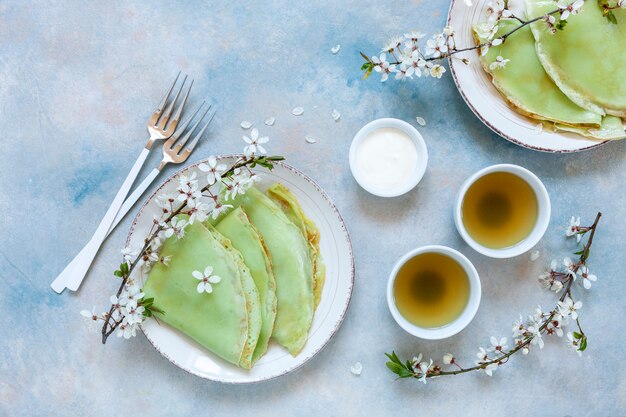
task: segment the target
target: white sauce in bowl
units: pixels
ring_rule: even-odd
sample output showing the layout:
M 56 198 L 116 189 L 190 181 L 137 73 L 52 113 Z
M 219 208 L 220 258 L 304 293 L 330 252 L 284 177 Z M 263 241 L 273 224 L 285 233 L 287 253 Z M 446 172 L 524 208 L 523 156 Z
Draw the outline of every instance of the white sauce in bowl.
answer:
M 373 188 L 386 192 L 390 192 L 405 187 L 408 182 L 412 180 L 418 161 L 418 152 L 415 143 L 407 133 L 397 128 L 379 128 L 370 132 L 357 146 L 355 156 L 356 168 L 361 179 Z

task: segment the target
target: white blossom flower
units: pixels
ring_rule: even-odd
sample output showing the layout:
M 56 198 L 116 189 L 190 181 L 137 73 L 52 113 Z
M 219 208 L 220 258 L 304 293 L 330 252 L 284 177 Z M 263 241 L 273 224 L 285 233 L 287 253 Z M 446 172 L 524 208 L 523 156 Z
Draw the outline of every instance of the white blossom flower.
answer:
M 545 21 L 547 26 L 550 33 L 554 34 L 556 33 L 556 29 L 555 24 L 556 20 L 554 16 L 547 14 L 543 16 L 543 20 Z
M 122 315 L 121 309 L 122 307 L 121 303 L 119 299 L 116 295 L 112 295 L 110 298 L 110 302 L 112 307 L 112 317 L 114 320 L 118 320 Z
M 443 33 L 448 36 L 452 36 L 454 35 L 454 31 L 453 27 L 448 25 L 449 26 L 445 26 L 443 30 Z
M 166 239 L 174 235 L 179 239 L 184 236 L 184 230 L 188 223 L 185 219 L 177 216 L 171 220 L 169 225 L 164 225 L 164 232 L 163 234 Z
M 507 343 L 507 338 L 503 337 L 499 339 L 491 335 L 490 340 L 491 345 L 488 349 L 488 351 L 493 352 L 498 351 L 502 352 L 508 348 Z
M 493 39 L 498 31 L 498 26 L 488 22 L 484 22 L 476 26 L 476 30 L 477 36 L 481 39 L 489 40 Z
M 374 64 L 374 71 L 381 73 L 381 82 L 387 81 L 389 74 L 394 73 L 397 71 L 395 64 L 390 64 L 386 59 L 386 54 L 382 53 L 379 57 L 373 56 L 372 61 Z
M 453 354 L 451 353 L 445 353 L 443 357 L 443 363 L 446 364 L 454 364 L 455 360 L 455 358 Z
M 493 363 L 488 365 L 484 368 L 484 371 L 488 376 L 492 376 L 494 370 L 495 371 L 498 367 L 499 366 L 497 363 Z
M 507 9 L 504 0 L 495 0 L 497 1 L 492 1 L 487 4 L 486 14 L 489 22 L 494 22 L 498 20 L 503 17 L 511 17 L 512 15 L 511 11 Z
M 127 262 L 131 262 L 135 260 L 135 259 L 138 255 L 138 251 L 135 250 L 130 247 L 124 247 L 121 252 L 123 256 L 124 261 Z
M 159 262 L 165 266 L 169 266 L 170 261 L 171 263 L 172 256 L 161 256 L 159 260 Z
M 577 0 L 569 4 L 566 0 L 560 0 L 557 2 L 557 6 L 561 11 L 561 20 L 566 20 L 570 15 L 576 15 L 584 4 L 584 0 Z
M 126 285 L 120 294 L 118 302 L 121 306 L 126 306 L 129 302 L 133 301 L 138 302 L 138 300 L 142 299 L 145 295 L 141 290 L 139 286 L 135 284 L 131 285 Z
M 196 220 L 200 222 L 204 222 L 209 216 L 211 211 L 212 206 L 199 200 L 194 200 L 187 205 L 189 209 L 188 213 L 190 218 L 188 220 L 189 224 L 193 224 Z
M 95 306 L 93 306 L 92 310 L 81 310 L 80 312 L 81 316 L 82 316 L 90 320 L 96 321 L 98 320 L 98 316 L 95 313 Z
M 428 40 L 426 44 L 425 53 L 426 56 L 431 56 L 434 58 L 439 58 L 448 51 L 448 48 L 445 37 L 441 34 L 432 36 L 434 37 Z
M 414 369 L 417 368 L 423 357 L 422 353 L 419 353 L 418 356 L 414 356 L 412 359 L 412 366 Z
M 399 46 L 403 43 L 404 39 L 403 37 L 399 36 L 395 36 L 391 38 L 390 38 L 383 47 L 381 51 L 382 52 L 389 53 L 395 51 L 393 50 L 398 50 Z
M 206 292 L 207 293 L 212 293 L 213 289 L 212 284 L 216 284 L 221 281 L 221 277 L 216 275 L 212 275 L 214 269 L 210 266 L 207 266 L 204 270 L 204 272 L 196 271 L 191 272 L 193 277 L 200 281 L 197 286 L 197 292 L 200 293 Z
M 425 384 L 426 384 L 426 380 L 428 373 L 431 368 L 433 364 L 433 360 L 431 359 L 430 358 L 429 362 L 423 361 L 418 364 L 416 369 L 419 373 L 419 377 L 417 379 Z
M 519 319 L 515 321 L 512 327 L 513 337 L 523 336 L 526 331 L 527 331 L 522 315 L 520 313 L 519 318 Z
M 233 208 L 233 206 L 228 204 L 217 203 L 214 208 L 211 214 L 212 219 L 215 220 L 223 213 L 232 208 Z
M 555 334 L 559 337 L 563 337 L 563 315 L 562 317 L 559 313 L 555 313 L 552 318 L 547 324 L 546 328 L 546 332 L 551 335 Z
M 143 319 L 143 313 L 146 309 L 142 306 L 138 306 L 136 299 L 128 302 L 125 306 L 122 307 L 122 313 L 125 317 L 126 321 L 130 324 L 140 323 Z
M 572 332 L 568 332 L 567 335 L 567 339 L 566 343 L 569 348 L 575 351 L 576 351 L 579 356 L 582 356 L 582 351 L 579 350 L 579 340 L 575 338 Z
M 261 145 L 269 141 L 269 137 L 265 136 L 259 137 L 259 130 L 255 128 L 251 130 L 250 137 L 243 135 L 243 140 L 248 144 L 244 148 L 244 154 L 246 157 L 250 157 L 254 155 L 257 151 L 263 154 L 267 153 L 266 149 Z
M 589 268 L 585 265 L 581 265 L 578 270 L 577 272 L 583 280 L 583 285 L 585 289 L 590 289 L 592 285 L 591 282 L 595 282 L 597 280 L 597 276 L 589 273 Z
M 498 55 L 495 61 L 489 64 L 489 69 L 493 71 L 494 70 L 501 69 L 505 68 L 508 62 L 510 62 L 510 59 L 504 59 L 502 56 Z
M 544 340 L 543 342 L 542 334 L 540 328 L 541 323 L 533 323 L 527 327 L 527 332 L 530 333 L 530 337 L 532 337 L 531 342 L 531 344 L 535 345 L 535 344 L 539 346 L 540 349 L 543 349 L 544 345 Z
M 180 187 L 186 186 L 190 188 L 197 188 L 198 184 L 197 174 L 195 171 L 191 171 L 193 172 L 188 176 L 184 175 L 179 176 L 179 181 Z
M 488 42 L 484 45 L 481 48 L 481 56 L 485 56 L 491 47 L 501 45 L 503 41 L 502 38 L 497 38 Z
M 402 64 L 406 67 L 407 77 L 410 76 L 415 75 L 419 78 L 422 74 L 422 70 L 426 65 L 426 61 L 421 57 L 420 52 L 417 50 L 408 55 L 405 55 Z
M 489 359 L 488 356 L 487 352 L 484 348 L 480 347 L 479 346 L 479 350 L 477 354 L 476 355 L 478 359 L 478 362 L 476 363 L 480 364 L 488 360 Z
M 563 261 L 563 265 L 565 266 L 565 270 L 564 272 L 573 279 L 576 280 L 577 276 L 575 270 L 576 265 L 573 262 L 570 257 L 565 257 Z
M 213 185 L 216 181 L 217 182 L 221 181 L 221 176 L 227 169 L 226 164 L 218 164 L 215 156 L 209 156 L 207 163 L 201 163 L 198 167 L 200 170 L 207 173 L 207 181 L 209 185 Z
M 582 234 L 578 232 L 582 231 L 581 230 L 580 225 L 580 217 L 574 218 L 576 217 L 572 216 L 565 230 L 565 234 L 567 237 L 576 236 L 577 243 L 578 242 L 580 242 L 582 238 Z
M 567 297 L 564 301 L 559 301 L 557 307 L 560 314 L 564 317 L 571 317 L 573 321 L 579 317 L 577 311 L 582 307 L 582 301 L 578 301 L 574 302 L 571 297 Z
M 177 190 L 179 193 L 177 200 L 188 204 L 191 201 L 200 197 L 201 197 L 201 192 L 198 188 L 197 182 L 187 182 L 183 184 L 181 180 L 181 183 Z
M 446 70 L 442 65 L 436 64 L 430 69 L 430 75 L 439 79 L 443 76 L 442 75 L 446 72 Z
M 424 37 L 425 37 L 425 34 L 420 32 L 415 31 L 411 31 L 411 32 L 406 33 L 405 32 L 404 37 L 406 40 L 404 44 L 408 48 L 408 52 L 412 52 L 418 50 L 418 46 L 417 45 L 418 41 Z
M 117 332 L 117 336 L 119 337 L 123 337 L 124 339 L 128 339 L 131 337 L 135 337 L 136 333 L 137 323 L 129 323 L 127 318 L 124 318 L 122 322 L 119 326 Z

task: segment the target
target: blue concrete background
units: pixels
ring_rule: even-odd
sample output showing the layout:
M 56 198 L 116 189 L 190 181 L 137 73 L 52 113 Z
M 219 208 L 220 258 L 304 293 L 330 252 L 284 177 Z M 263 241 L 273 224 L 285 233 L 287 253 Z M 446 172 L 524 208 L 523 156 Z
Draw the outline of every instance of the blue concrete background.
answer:
M 624 364 L 624 272 L 626 197 L 626 142 L 617 142 L 583 154 L 549 155 L 522 149 L 492 134 L 468 109 L 449 78 L 382 84 L 376 79 L 361 81 L 359 50 L 375 53 L 389 35 L 415 28 L 429 33 L 444 26 L 448 1 L 286 1 L 84 2 L 62 1 L 0 1 L 0 210 L 0 415 L 236 415 L 494 415 L 611 416 L 626 415 L 626 368 Z M 344 325 L 329 345 L 300 371 L 268 383 L 241 387 L 219 385 L 189 375 L 162 358 L 141 335 L 127 343 L 114 339 L 102 347 L 97 329 L 89 329 L 77 312 L 96 304 L 102 310 L 115 286 L 110 274 L 120 255 L 130 216 L 107 241 L 79 293 L 55 295 L 48 285 L 92 234 L 146 139 L 145 123 L 167 83 L 179 68 L 195 76 L 192 104 L 206 98 L 219 109 L 209 135 L 189 160 L 240 150 L 241 120 L 250 120 L 272 139 L 269 148 L 318 181 L 334 200 L 345 218 L 353 239 L 357 270 L 355 292 Z M 386 369 L 383 353 L 394 349 L 404 356 L 420 351 L 436 357 L 451 351 L 468 364 L 491 335 L 510 337 L 510 325 L 520 313 L 529 314 L 538 303 L 549 309 L 554 299 L 538 287 L 535 278 L 553 256 L 560 258 L 575 251 L 575 244 L 563 238 L 563 223 L 574 213 L 590 223 L 598 210 L 605 212 L 589 264 L 600 280 L 583 296 L 582 321 L 590 340 L 588 352 L 581 358 L 566 349 L 563 340 L 549 340 L 544 350 L 514 359 L 491 378 L 478 374 L 435 380 L 425 386 L 413 381 L 396 381 Z M 544 180 L 553 200 L 553 221 L 539 247 L 540 260 L 531 263 L 527 255 L 511 260 L 490 260 L 467 248 L 454 229 L 451 213 L 455 192 L 469 174 L 492 163 L 517 163 L 534 171 Z M 462 334 L 440 342 L 418 341 L 398 329 L 387 310 L 384 293 L 387 276 L 396 259 L 415 246 L 432 243 L 449 245 L 463 251 L 475 264 L 483 280 L 483 302 L 476 318 Z M 418 188 L 404 197 L 387 200 L 367 195 L 351 178 L 346 157 L 352 136 L 365 123 L 377 117 L 396 117 L 412 122 L 419 114 L 428 124 L 420 128 L 429 148 L 430 165 Z M 363 375 L 352 376 L 349 365 L 361 360 Z M 158 163 L 160 155 L 153 153 L 142 175 Z M 292 107 L 304 106 L 304 116 L 291 116 Z M 271 115 L 277 118 L 273 128 L 261 124 Z M 334 107 L 343 115 L 338 123 L 330 117 Z M 309 134 L 319 139 L 313 146 L 303 140 Z M 336 43 L 342 46 L 337 56 L 329 51 Z M 169 167 L 162 178 L 177 168 Z

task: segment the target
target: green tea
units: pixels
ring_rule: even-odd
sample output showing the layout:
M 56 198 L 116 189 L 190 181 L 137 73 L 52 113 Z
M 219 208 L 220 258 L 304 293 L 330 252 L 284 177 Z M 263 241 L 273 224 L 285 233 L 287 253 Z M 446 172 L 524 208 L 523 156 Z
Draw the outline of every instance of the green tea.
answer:
M 462 218 L 463 224 L 469 235 L 478 243 L 488 248 L 499 249 L 514 246 L 526 238 L 532 231 L 536 223 L 538 215 L 538 204 L 536 195 L 531 186 L 524 180 L 516 175 L 505 172 L 497 172 L 483 176 L 470 186 L 465 195 L 462 205 Z
M 396 306 L 404 318 L 415 325 L 426 328 L 433 328 L 442 327 L 450 323 L 460 316 L 468 303 L 470 288 L 468 276 L 462 266 L 454 259 L 446 255 L 438 253 L 424 253 L 415 256 L 404 264 L 398 273 L 394 285 L 394 294 Z

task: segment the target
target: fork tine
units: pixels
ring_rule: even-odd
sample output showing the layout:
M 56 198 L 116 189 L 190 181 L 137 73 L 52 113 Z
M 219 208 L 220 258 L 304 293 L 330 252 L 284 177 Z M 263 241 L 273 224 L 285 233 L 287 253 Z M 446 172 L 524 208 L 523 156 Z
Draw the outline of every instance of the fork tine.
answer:
M 157 119 L 161 114 L 173 89 L 177 82 L 181 73 L 181 71 L 179 71 L 173 83 L 159 104 L 155 113 L 157 115 Z M 155 126 L 156 124 L 156 119 L 155 121 Z
M 216 113 L 215 110 L 210 117 L 209 119 L 201 130 L 194 138 L 191 143 L 183 152 L 183 157 L 186 159 L 194 149 L 197 144 L 204 133 L 212 121 Z
M 178 153 L 187 142 L 191 136 L 197 128 L 202 120 L 206 115 L 211 108 L 212 107 L 209 103 L 209 105 L 202 115 L 198 118 L 192 127 L 185 134 L 178 142 L 175 147 L 173 147 L 174 152 Z
M 175 114 L 174 117 L 173 122 L 178 122 L 180 119 L 181 114 L 188 98 L 189 94 L 194 82 L 194 79 L 191 79 L 191 81 L 186 93 L 185 94 L 181 103 L 177 109 Z
M 156 127 L 162 130 L 165 130 L 165 127 L 171 115 L 174 106 L 179 97 L 179 96 L 182 91 L 187 79 L 187 75 L 185 75 L 183 81 L 178 90 L 173 100 L 171 100 L 164 113 L 160 118 L 158 123 Z
M 180 125 L 176 129 L 173 135 L 167 141 L 164 146 L 166 148 L 172 148 L 174 144 L 178 139 L 184 132 L 190 123 L 200 111 L 203 107 L 206 102 L 207 101 L 203 101 L 197 108 L 194 112 L 190 117 L 186 117 Z

